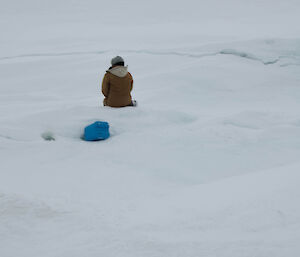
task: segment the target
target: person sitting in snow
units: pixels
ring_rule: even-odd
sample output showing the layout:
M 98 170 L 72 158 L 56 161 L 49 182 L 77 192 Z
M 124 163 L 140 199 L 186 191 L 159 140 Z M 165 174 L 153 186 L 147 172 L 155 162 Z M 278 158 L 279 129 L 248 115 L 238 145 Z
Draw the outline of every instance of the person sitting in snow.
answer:
M 136 101 L 132 100 L 131 93 L 133 86 L 133 80 L 132 76 L 128 71 L 128 66 L 124 66 L 124 61 L 122 57 L 116 55 L 111 61 L 111 67 L 107 70 L 102 82 L 102 92 L 105 98 L 103 102 L 104 106 L 117 107 L 136 106 Z

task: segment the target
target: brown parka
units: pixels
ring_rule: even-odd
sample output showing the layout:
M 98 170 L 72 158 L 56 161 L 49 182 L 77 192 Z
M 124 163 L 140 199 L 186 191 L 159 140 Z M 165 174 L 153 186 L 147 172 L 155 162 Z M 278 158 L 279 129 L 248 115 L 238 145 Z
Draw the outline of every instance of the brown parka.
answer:
M 102 92 L 105 97 L 103 102 L 104 106 L 119 107 L 123 107 L 131 105 L 132 103 L 131 93 L 133 85 L 133 80 L 132 75 L 128 72 L 127 67 L 121 66 L 114 66 L 107 70 L 102 82 Z

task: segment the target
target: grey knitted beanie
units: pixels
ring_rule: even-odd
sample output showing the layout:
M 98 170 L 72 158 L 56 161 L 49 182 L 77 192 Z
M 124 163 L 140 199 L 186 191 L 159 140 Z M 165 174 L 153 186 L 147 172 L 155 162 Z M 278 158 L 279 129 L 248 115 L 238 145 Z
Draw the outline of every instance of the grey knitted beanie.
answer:
M 123 62 L 124 64 L 124 59 L 122 57 L 118 56 L 114 57 L 111 61 L 111 65 L 114 65 L 118 63 Z

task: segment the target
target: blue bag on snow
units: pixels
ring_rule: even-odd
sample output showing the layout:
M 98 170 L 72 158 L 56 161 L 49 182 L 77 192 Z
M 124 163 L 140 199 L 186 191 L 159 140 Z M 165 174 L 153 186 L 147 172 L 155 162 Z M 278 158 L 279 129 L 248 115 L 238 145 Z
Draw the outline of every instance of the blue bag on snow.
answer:
M 92 124 L 84 128 L 84 140 L 89 141 L 93 141 L 104 140 L 110 137 L 109 129 L 109 125 L 107 122 L 97 121 Z

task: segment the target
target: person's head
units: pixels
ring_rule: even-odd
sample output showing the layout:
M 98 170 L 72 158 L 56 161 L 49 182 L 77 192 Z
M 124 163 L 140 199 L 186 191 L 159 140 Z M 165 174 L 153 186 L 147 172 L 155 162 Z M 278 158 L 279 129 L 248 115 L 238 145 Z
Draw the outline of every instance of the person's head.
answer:
M 118 56 L 114 57 L 111 61 L 111 65 L 114 66 L 124 66 L 124 59 L 122 57 Z

